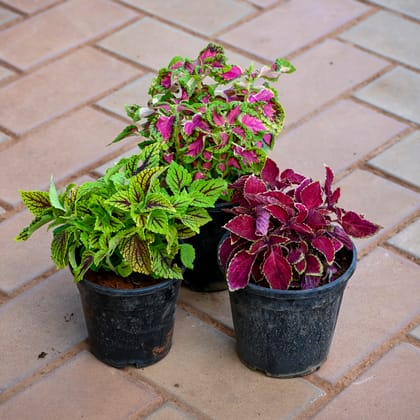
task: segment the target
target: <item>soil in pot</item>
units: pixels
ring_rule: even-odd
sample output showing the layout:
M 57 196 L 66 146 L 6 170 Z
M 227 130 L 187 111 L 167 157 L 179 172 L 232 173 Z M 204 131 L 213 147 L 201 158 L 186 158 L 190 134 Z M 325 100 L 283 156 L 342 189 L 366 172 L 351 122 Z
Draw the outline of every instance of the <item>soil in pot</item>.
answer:
M 236 338 L 236 345 L 238 356 L 245 365 L 252 369 L 259 370 L 270 376 L 284 378 L 307 375 L 318 369 L 327 358 L 332 340 L 345 287 L 356 267 L 356 253 L 355 249 L 350 253 L 351 263 L 348 269 L 335 281 L 315 289 L 303 290 L 275 290 L 251 284 L 244 289 L 230 293 L 231 308 Z
M 171 348 L 176 305 L 180 284 L 180 280 L 169 280 L 141 287 L 133 287 L 121 289 L 110 287 L 104 285 L 114 285 L 120 281 L 104 273 L 96 281 L 103 284 L 97 284 L 89 280 L 94 275 L 90 274 L 86 278 L 77 284 L 79 291 L 87 327 L 91 352 L 100 360 L 114 367 L 121 368 L 129 365 L 133 365 L 139 368 L 153 364 L 164 358 Z

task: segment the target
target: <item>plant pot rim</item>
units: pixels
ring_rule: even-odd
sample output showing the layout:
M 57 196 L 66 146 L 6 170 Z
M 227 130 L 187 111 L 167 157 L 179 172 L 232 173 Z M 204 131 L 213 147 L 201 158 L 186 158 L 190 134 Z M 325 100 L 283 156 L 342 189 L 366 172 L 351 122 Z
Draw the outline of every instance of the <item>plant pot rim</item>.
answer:
M 343 286 L 343 287 L 353 274 L 356 268 L 357 260 L 357 250 L 353 241 L 352 244 L 352 251 L 348 251 L 352 253 L 352 259 L 350 264 L 346 271 L 339 277 L 332 282 L 315 288 L 303 290 L 286 290 L 267 288 L 250 282 L 246 288 L 235 291 L 229 291 L 229 293 L 234 294 L 248 288 L 254 294 L 262 296 L 268 296 L 286 299 L 310 299 L 318 295 L 326 293 L 330 290 Z
M 97 284 L 84 278 L 76 285 L 83 285 L 88 288 L 93 289 L 98 293 L 103 295 L 122 296 L 124 297 L 129 296 L 149 295 L 154 293 L 159 290 L 166 288 L 170 284 L 177 282 L 182 280 L 174 279 L 163 280 L 156 284 L 148 286 L 132 289 L 124 289 L 112 288 L 100 285 Z

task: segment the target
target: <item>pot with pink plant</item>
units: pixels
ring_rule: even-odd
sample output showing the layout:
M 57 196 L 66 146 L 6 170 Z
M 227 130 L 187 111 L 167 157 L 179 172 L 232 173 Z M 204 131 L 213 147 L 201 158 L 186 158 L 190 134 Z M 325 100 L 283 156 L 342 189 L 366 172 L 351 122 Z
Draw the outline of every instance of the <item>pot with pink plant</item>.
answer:
M 278 59 L 271 65 L 256 69 L 252 65 L 243 70 L 239 65 L 229 64 L 223 48 L 219 45 L 209 44 L 193 59 L 176 56 L 170 62 L 168 66 L 160 69 L 149 90 L 149 100 L 145 106 L 135 105 L 126 106 L 126 111 L 133 123 L 128 126 L 115 138 L 114 143 L 130 136 L 137 136 L 141 138 L 138 145 L 140 149 L 152 144 L 158 144 L 161 151 L 161 165 L 167 165 L 174 160 L 187 169 L 194 179 L 222 179 L 230 183 L 242 175 L 254 173 L 259 174 L 266 160 L 267 150 L 271 149 L 283 126 L 284 112 L 278 98 L 278 93 L 269 83 L 277 80 L 281 74 L 294 72 L 294 67 L 286 60 Z M 194 270 L 185 275 L 184 283 L 194 290 L 203 291 L 213 291 L 226 289 L 226 283 L 217 265 L 217 246 L 224 231 L 220 228 L 230 217 L 221 210 L 229 200 L 230 191 L 226 189 L 219 197 L 216 208 L 208 210 L 213 219 L 197 238 L 191 239 L 196 250 L 196 262 Z
M 233 192 L 231 199 L 233 218 L 224 225 L 228 232 L 221 242 L 218 251 L 220 265 L 225 273 L 229 289 L 231 308 L 239 358 L 248 367 L 276 377 L 290 377 L 307 375 L 320 367 L 327 357 L 334 332 L 344 290 L 356 268 L 357 252 L 351 237 L 360 238 L 375 234 L 380 227 L 367 220 L 360 214 L 340 208 L 337 204 L 341 189 L 332 190 L 333 172 L 326 166 L 326 179 L 323 185 L 290 169 L 280 172 L 276 164 L 268 158 L 259 176 L 249 175 L 241 177 L 230 186 Z

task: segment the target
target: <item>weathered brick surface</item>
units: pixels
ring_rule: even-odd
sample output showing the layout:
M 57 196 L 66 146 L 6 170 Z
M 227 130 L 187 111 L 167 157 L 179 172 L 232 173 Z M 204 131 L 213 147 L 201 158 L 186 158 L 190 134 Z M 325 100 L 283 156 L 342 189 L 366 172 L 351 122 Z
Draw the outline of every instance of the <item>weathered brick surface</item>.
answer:
M 163 386 L 177 397 L 198 408 L 212 418 L 276 418 L 280 412 L 284 418 L 295 416 L 317 399 L 323 395 L 322 391 L 303 379 L 296 379 L 285 381 L 266 377 L 247 368 L 240 362 L 234 350 L 234 341 L 196 318 L 180 310 L 177 314 L 173 348 L 165 359 L 143 371 L 132 371 L 135 375 L 143 376 Z
M 167 403 L 162 406 L 157 410 L 148 416 L 147 415 L 147 420 L 192 420 L 199 418 L 189 413 L 184 412 L 172 403 Z
M 3 3 L 7 4 L 15 8 L 24 13 L 29 14 L 33 13 L 37 11 L 59 2 L 61 0 L 3 0 Z
M 117 86 L 138 73 L 136 69 L 89 47 L 86 47 L 36 70 L 36 71 L 9 84 L 0 89 L 0 124 L 16 133 L 21 134 L 45 122 L 66 112 L 87 101 L 91 100 L 110 89 Z
M 76 112 L 55 121 L 30 134 L 19 142 L 18 142 L 0 153 L 0 197 L 11 204 L 17 204 L 20 199 L 18 190 L 44 189 L 48 187 L 51 174 L 57 184 L 64 178 L 69 176 L 103 158 L 119 149 L 121 145 L 106 147 L 123 128 L 124 124 L 98 111 L 88 108 L 84 108 Z M 60 144 L 59 154 L 55 145 L 58 140 Z M 15 156 L 19 156 L 20 163 L 16 165 Z
M 144 386 L 128 381 L 120 371 L 105 365 L 97 360 L 89 353 L 85 351 L 74 358 L 15 397 L 0 406 L 0 416 L 4 419 L 25 419 L 29 415 L 32 420 L 59 419 L 65 420 L 78 419 L 125 419 L 131 416 L 137 415 L 160 401 L 161 397 Z M 56 395 L 63 395 L 57 399 Z
M 8 23 L 18 18 L 20 16 L 15 13 L 11 12 L 11 11 L 0 6 L 0 26 L 4 24 Z
M 5 389 L 39 369 L 82 340 L 86 338 L 85 326 L 77 289 L 73 282 L 70 272 L 66 270 L 55 274 L 41 284 L 29 290 L 0 308 L 0 351 L 2 355 L 2 367 L 0 371 L 0 391 Z M 46 355 L 42 356 L 43 351 Z
M 0 34 L 0 58 L 23 70 L 62 53 L 110 30 L 136 16 L 134 12 L 107 0 L 71 0 L 11 27 Z

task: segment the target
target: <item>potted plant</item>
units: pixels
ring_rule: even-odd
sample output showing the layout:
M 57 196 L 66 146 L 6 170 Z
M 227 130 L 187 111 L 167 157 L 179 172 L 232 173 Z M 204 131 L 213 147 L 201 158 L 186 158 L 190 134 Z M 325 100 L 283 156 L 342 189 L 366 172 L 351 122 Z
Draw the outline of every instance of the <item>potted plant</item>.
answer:
M 262 371 L 271 376 L 286 377 L 306 375 L 317 369 L 327 357 L 335 326 L 345 286 L 356 268 L 356 250 L 350 236 L 358 238 L 374 235 L 379 227 L 353 211 L 347 211 L 337 206 L 341 189 L 332 190 L 333 172 L 326 166 L 326 179 L 323 185 L 290 169 L 280 172 L 276 164 L 268 158 L 260 176 L 251 175 L 243 176 L 231 185 L 234 217 L 224 225 L 229 234 L 221 241 L 219 249 L 219 261 L 225 273 L 229 287 L 231 307 L 239 357 L 248 367 Z
M 140 149 L 156 142 L 162 150 L 162 164 L 168 164 L 174 160 L 184 166 L 195 179 L 223 179 L 230 183 L 243 174 L 259 173 L 266 159 L 266 151 L 272 148 L 283 126 L 284 112 L 278 98 L 278 93 L 269 83 L 278 80 L 281 73 L 291 73 L 296 69 L 286 60 L 278 59 L 271 65 L 256 69 L 251 65 L 243 71 L 239 65 L 229 64 L 223 48 L 215 44 L 209 44 L 194 60 L 177 56 L 172 59 L 167 67 L 160 69 L 149 90 L 150 97 L 146 106 L 135 105 L 126 106 L 127 115 L 134 121 L 117 136 L 114 142 L 133 135 L 143 137 L 139 144 Z M 197 248 L 197 262 L 194 272 L 187 273 L 186 280 L 194 290 L 218 290 L 227 286 L 217 267 L 217 245 L 223 233 L 221 226 L 228 219 L 220 210 L 223 204 L 209 211 L 214 220 L 199 237 L 194 238 Z M 226 189 L 219 195 L 219 202 L 228 201 L 230 192 Z M 200 279 L 200 283 L 191 281 L 191 277 Z
M 39 191 L 21 191 L 23 202 L 35 217 L 31 224 L 23 229 L 16 239 L 25 241 L 38 229 L 47 223 L 52 230 L 51 257 L 59 269 L 69 265 L 79 290 L 87 326 L 91 351 L 99 360 L 116 367 L 121 367 L 131 364 L 142 367 L 156 362 L 165 356 L 171 347 L 175 308 L 180 281 L 183 276 L 183 268 L 193 268 L 194 248 L 181 240 L 198 233 L 200 228 L 211 219 L 205 207 L 212 207 L 218 196 L 227 186 L 221 179 L 194 181 L 188 171 L 174 161 L 162 169 L 159 165 L 159 150 L 154 144 L 142 149 L 140 154 L 121 160 L 101 178 L 80 185 L 70 184 L 59 194 L 52 180 L 49 192 Z

